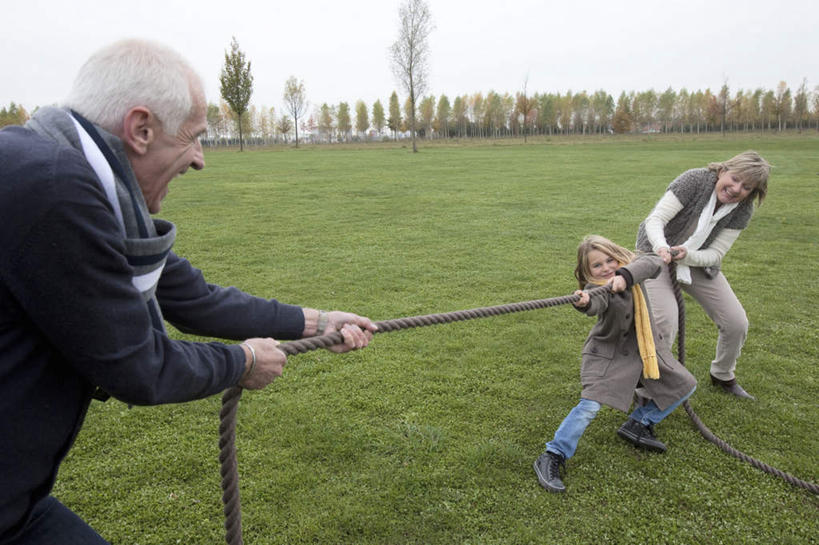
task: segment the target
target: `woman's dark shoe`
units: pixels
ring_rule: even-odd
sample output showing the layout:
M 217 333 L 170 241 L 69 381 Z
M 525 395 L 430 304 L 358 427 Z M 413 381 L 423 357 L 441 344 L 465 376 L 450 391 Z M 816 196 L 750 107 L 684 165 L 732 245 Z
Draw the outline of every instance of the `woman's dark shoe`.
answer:
M 546 451 L 537 458 L 533 466 L 541 486 L 552 492 L 561 493 L 565 492 L 566 488 L 560 477 L 560 466 L 565 466 L 565 459 L 561 455 Z
M 737 383 L 736 378 L 726 381 L 721 380 L 711 375 L 710 376 L 712 385 L 720 387 L 725 392 L 741 398 L 745 398 L 755 400 L 755 397 L 749 394 Z
M 653 431 L 653 426 L 647 426 L 630 418 L 616 431 L 619 436 L 636 447 L 656 452 L 663 453 L 667 450 L 666 445 L 657 439 Z

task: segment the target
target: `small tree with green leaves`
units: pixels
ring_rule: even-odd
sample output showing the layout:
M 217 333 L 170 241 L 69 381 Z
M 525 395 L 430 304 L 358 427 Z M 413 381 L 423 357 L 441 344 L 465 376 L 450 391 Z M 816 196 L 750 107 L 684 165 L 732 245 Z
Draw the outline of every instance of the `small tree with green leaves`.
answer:
M 368 109 L 363 101 L 359 100 L 356 104 L 356 131 L 363 134 L 366 141 L 366 132 L 370 125 Z
M 528 74 L 524 81 L 522 91 L 516 95 L 515 104 L 515 111 L 518 116 L 525 143 L 527 142 L 527 130 L 531 123 L 532 113 L 537 107 L 537 101 L 534 97 L 530 97 L 527 92 L 528 84 Z
M 232 40 L 230 53 L 225 52 L 225 62 L 220 77 L 220 92 L 222 97 L 234 113 L 238 124 L 240 147 L 240 151 L 243 151 L 243 133 L 242 120 L 248 109 L 248 105 L 252 94 L 253 80 L 250 61 L 246 61 L 244 52 L 241 51 L 234 36 Z
M 293 128 L 293 123 L 288 116 L 282 116 L 276 121 L 275 126 L 278 134 L 282 136 L 284 143 L 288 143 L 288 136 Z
M 387 125 L 390 130 L 393 131 L 393 136 L 397 141 L 397 132 L 400 130 L 402 122 L 399 99 L 395 91 L 390 95 L 389 106 L 389 117 L 387 121 Z
M 321 134 L 325 134 L 329 144 L 332 141 L 333 125 L 333 112 L 329 104 L 323 103 L 320 108 L 319 120 L 318 127 Z
M 436 114 L 435 127 L 439 134 L 444 138 L 449 138 L 449 122 L 451 107 L 448 97 L 445 95 L 441 95 L 438 100 Z
M 617 105 L 612 123 L 613 132 L 617 134 L 622 134 L 630 132 L 632 128 L 632 118 L 630 106 L 630 101 L 624 90 L 618 99 Z
M 373 105 L 372 112 L 372 125 L 376 130 L 380 136 L 386 122 L 384 109 L 380 101 L 381 100 L 377 100 Z
M 349 105 L 345 102 L 341 102 L 338 107 L 337 116 L 337 127 L 340 135 L 346 143 L 349 134 L 352 128 Z

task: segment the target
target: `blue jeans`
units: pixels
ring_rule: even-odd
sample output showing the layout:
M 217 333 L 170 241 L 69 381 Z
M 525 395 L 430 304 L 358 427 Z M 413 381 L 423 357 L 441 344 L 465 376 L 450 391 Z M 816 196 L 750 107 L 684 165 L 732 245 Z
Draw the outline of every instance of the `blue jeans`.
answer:
M 12 545 L 111 545 L 78 516 L 53 497 L 49 496 L 38 503 L 35 507 L 28 525 L 17 538 L 8 544 Z
M 562 455 L 566 459 L 571 458 L 575 452 L 580 438 L 589 424 L 596 416 L 602 405 L 595 401 L 581 398 L 580 402 L 570 411 L 555 433 L 553 440 L 546 443 L 546 451 Z M 652 399 L 645 406 L 639 406 L 631 413 L 630 418 L 646 425 L 654 425 L 661 421 L 694 393 L 696 386 L 687 394 L 664 410 L 660 410 Z
M 690 392 L 668 407 L 664 410 L 660 410 L 652 399 L 645 406 L 639 406 L 631 413 L 630 418 L 645 425 L 654 425 L 660 422 L 694 393 L 696 385 Z
M 553 440 L 546 444 L 546 451 L 561 455 L 566 459 L 571 458 L 574 454 L 580 438 L 588 425 L 596 416 L 602 405 L 595 401 L 581 398 L 580 402 L 573 408 L 565 418 L 555 433 Z

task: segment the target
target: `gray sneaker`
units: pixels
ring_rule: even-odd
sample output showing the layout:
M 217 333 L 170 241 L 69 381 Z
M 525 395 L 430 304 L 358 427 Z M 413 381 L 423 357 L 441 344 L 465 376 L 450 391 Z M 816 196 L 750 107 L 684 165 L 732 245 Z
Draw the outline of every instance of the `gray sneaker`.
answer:
M 560 478 L 560 466 L 563 466 L 565 471 L 565 459 L 561 455 L 546 451 L 537 458 L 533 466 L 539 482 L 544 488 L 552 492 L 560 493 L 564 493 L 566 489 L 564 484 Z

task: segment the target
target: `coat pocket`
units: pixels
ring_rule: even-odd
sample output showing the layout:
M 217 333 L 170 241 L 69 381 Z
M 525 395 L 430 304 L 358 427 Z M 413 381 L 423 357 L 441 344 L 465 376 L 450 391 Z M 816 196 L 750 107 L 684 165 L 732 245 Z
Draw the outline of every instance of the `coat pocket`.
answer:
M 581 377 L 601 377 L 605 376 L 610 366 L 614 356 L 615 346 L 611 343 L 597 343 L 592 341 L 585 344 L 582 354 L 582 358 Z

